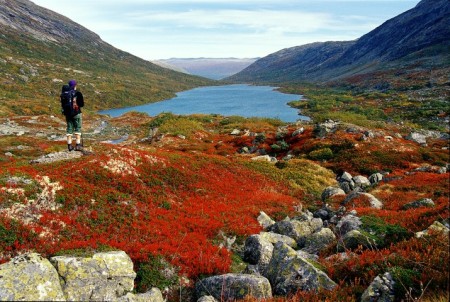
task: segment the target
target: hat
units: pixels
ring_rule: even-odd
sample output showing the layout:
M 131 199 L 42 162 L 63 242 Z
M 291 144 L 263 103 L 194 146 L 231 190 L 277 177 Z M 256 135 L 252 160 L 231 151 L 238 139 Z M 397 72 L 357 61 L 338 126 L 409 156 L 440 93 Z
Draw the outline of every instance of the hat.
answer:
M 78 83 L 74 80 L 70 80 L 68 83 L 69 86 L 71 87 L 75 87 L 77 84 Z

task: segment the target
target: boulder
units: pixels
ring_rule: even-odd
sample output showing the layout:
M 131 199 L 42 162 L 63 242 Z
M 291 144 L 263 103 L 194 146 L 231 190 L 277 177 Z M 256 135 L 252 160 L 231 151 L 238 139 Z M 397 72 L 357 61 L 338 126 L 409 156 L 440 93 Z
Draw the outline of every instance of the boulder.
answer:
M 354 177 L 353 178 L 353 182 L 355 183 L 355 187 L 358 187 L 363 188 L 367 187 L 371 185 L 371 183 L 368 178 L 364 176 L 359 175 Z
M 325 273 L 315 267 L 311 262 L 300 256 L 291 247 L 281 242 L 275 243 L 273 255 L 268 267 L 266 276 L 270 281 L 275 295 L 286 295 L 301 290 L 309 291 L 314 290 L 324 289 L 331 290 L 336 287 L 336 283 L 331 280 Z
M 325 188 L 321 195 L 322 202 L 329 198 L 333 196 L 340 195 L 346 195 L 346 193 L 343 189 L 329 186 L 330 187 Z
M 323 226 L 323 221 L 319 218 L 314 218 L 310 220 L 306 220 L 302 221 L 293 219 L 291 220 L 284 220 L 277 222 L 268 229 L 270 231 L 279 234 L 287 236 L 292 238 L 296 241 L 299 248 L 303 247 L 305 242 L 306 238 L 307 237 L 318 230 Z
M 415 142 L 422 145 L 426 145 L 426 136 L 423 134 L 416 132 L 411 132 L 410 134 L 405 137 L 405 139 Z
M 229 274 L 214 276 L 206 278 L 197 282 L 195 286 L 195 293 L 196 297 L 201 297 L 207 295 L 209 295 L 220 301 L 231 301 L 241 299 L 250 296 L 259 299 L 266 299 L 272 297 L 272 292 L 269 280 L 262 276 L 243 274 L 233 274 Z
M 383 302 L 393 302 L 395 299 L 394 291 L 394 287 L 395 283 L 391 275 L 388 272 L 384 274 L 377 276 L 369 286 L 364 292 L 361 298 L 361 302 L 370 302 L 374 301 Z
M 338 182 L 353 182 L 353 178 L 351 174 L 347 172 L 343 172 L 342 175 L 338 176 L 337 178 Z
M 87 258 L 62 256 L 52 257 L 51 261 L 64 282 L 62 286 L 64 294 L 68 300 L 76 300 L 80 301 L 97 300 L 103 301 L 108 300 L 113 300 L 124 295 L 133 290 L 136 274 L 133 270 L 133 263 L 127 254 L 122 251 L 115 251 L 106 253 L 99 253 Z
M 275 223 L 276 222 L 265 213 L 266 212 L 261 211 L 259 216 L 257 218 L 258 223 L 264 228 L 262 229 L 267 229 L 267 228 Z
M 263 274 L 272 256 L 273 248 L 273 244 L 265 239 L 259 235 L 252 235 L 246 239 L 244 247 L 244 256 L 243 260 L 253 265 L 258 265 L 259 271 Z
M 432 199 L 428 198 L 423 198 L 406 204 L 402 206 L 402 209 L 405 210 L 413 208 L 426 207 L 434 207 L 435 205 L 435 204 Z
M 351 214 L 349 214 L 345 216 L 340 219 L 336 226 L 336 227 L 338 234 L 342 236 L 351 231 L 359 229 L 362 224 L 362 223 L 359 217 Z
M 427 236 L 431 233 L 437 234 L 441 233 L 447 236 L 448 236 L 449 232 L 449 228 L 443 224 L 438 221 L 436 221 L 425 230 L 420 232 L 415 233 L 415 237 L 417 238 L 421 238 L 422 237 Z
M 333 133 L 337 130 L 338 124 L 339 123 L 332 120 L 326 120 L 324 123 L 316 124 L 313 131 L 316 137 L 320 137 L 320 138 L 324 137 L 329 133 Z
M 302 127 L 298 129 L 297 129 L 292 133 L 292 137 L 295 137 L 303 133 L 304 133 L 304 128 Z
M 380 173 L 375 173 L 371 175 L 370 175 L 368 179 L 371 185 L 372 184 L 376 184 L 382 181 L 383 177 L 384 176 Z
M 0 266 L 0 301 L 64 301 L 66 300 L 62 289 L 57 271 L 48 260 L 35 253 L 31 253 L 18 256 Z
M 152 288 L 151 290 L 145 293 L 139 294 L 128 293 L 124 296 L 121 297 L 113 301 L 120 302 L 165 302 L 165 300 L 161 292 L 158 288 Z M 215 302 L 217 301 L 213 301 L 211 302 Z
M 376 245 L 375 240 L 371 238 L 366 233 L 362 232 L 359 230 L 351 230 L 344 235 L 338 243 L 337 248 L 338 251 L 341 252 L 347 250 L 352 250 L 357 249 L 360 245 L 364 248 L 372 248 L 376 247 Z
M 381 201 L 371 194 L 367 193 L 360 193 L 361 196 L 365 196 L 368 200 L 371 208 L 378 209 L 382 209 L 383 207 L 383 203 Z
M 218 302 L 218 300 L 217 300 L 212 296 L 204 296 L 200 298 L 196 301 L 199 302 Z
M 295 249 L 297 248 L 297 242 L 292 238 L 288 236 L 283 235 L 271 232 L 260 232 L 260 234 L 258 235 L 262 236 L 260 237 L 268 241 L 273 244 L 278 243 L 276 242 L 280 241 L 286 244 Z
M 336 237 L 330 228 L 323 228 L 318 232 L 314 233 L 308 237 L 306 239 L 305 245 L 303 249 L 305 251 L 311 254 L 318 254 L 321 250 L 325 248 L 336 240 Z

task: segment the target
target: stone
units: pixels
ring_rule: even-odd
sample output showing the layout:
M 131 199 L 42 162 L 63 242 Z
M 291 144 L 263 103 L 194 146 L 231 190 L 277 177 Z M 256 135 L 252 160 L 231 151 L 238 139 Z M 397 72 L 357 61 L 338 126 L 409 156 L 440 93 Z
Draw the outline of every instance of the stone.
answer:
M 438 221 L 436 221 L 425 230 L 420 232 L 415 233 L 415 237 L 417 238 L 421 238 L 425 236 L 427 236 L 431 233 L 437 234 L 441 233 L 446 236 L 448 237 L 449 232 L 449 228 L 443 224 Z
M 18 256 L 6 263 L 0 265 L 0 301 L 66 301 L 57 272 L 50 262 L 36 253 L 31 253 Z
M 406 204 L 402 206 L 402 209 L 405 210 L 413 208 L 426 207 L 434 207 L 435 205 L 435 204 L 432 199 L 428 198 L 423 198 Z
M 331 187 L 332 186 L 325 188 L 321 195 L 322 202 L 329 198 L 333 196 L 340 195 L 346 195 L 345 191 L 341 188 Z
M 317 254 L 322 250 L 334 242 L 335 242 L 336 238 L 336 237 L 330 228 L 322 228 L 319 232 L 315 232 L 310 236 L 306 238 L 305 245 L 303 249 L 305 251 L 311 254 Z
M 259 216 L 257 218 L 258 223 L 264 228 L 262 229 L 266 229 L 270 226 L 276 223 L 275 222 L 275 221 L 266 214 L 265 212 L 261 211 Z
M 113 300 L 132 291 L 134 287 L 134 279 L 137 275 L 133 270 L 133 263 L 127 254 L 122 251 L 114 251 L 116 252 L 98 253 L 88 258 L 60 256 L 52 257 L 51 261 L 64 281 L 62 286 L 64 294 L 68 300 L 76 300 L 80 301 L 95 300 Z
M 352 230 L 348 232 L 340 239 L 337 246 L 337 250 L 340 252 L 347 250 L 352 250 L 357 249 L 360 245 L 364 248 L 372 248 L 376 247 L 376 245 L 375 241 L 366 234 L 362 232 L 359 230 Z
M 258 235 L 262 236 L 260 237 L 268 241 L 273 244 L 274 244 L 280 241 L 286 244 L 295 249 L 297 248 L 297 242 L 292 238 L 288 236 L 283 235 L 271 232 L 260 232 L 260 234 Z
M 297 292 L 299 290 L 309 291 L 323 289 L 331 290 L 337 286 L 335 282 L 330 279 L 325 273 L 315 267 L 311 262 L 297 254 L 292 248 L 281 242 L 275 243 L 273 255 L 268 267 L 267 273 L 267 277 L 272 285 L 274 295 L 286 295 Z
M 214 276 L 203 279 L 197 282 L 195 286 L 195 296 L 198 297 L 209 295 L 220 301 L 232 301 L 245 298 L 246 297 L 253 297 L 257 299 L 267 299 L 272 297 L 272 290 L 268 279 L 262 276 L 243 274 L 235 274 L 229 273 L 229 274 Z
M 360 218 L 354 215 L 349 214 L 341 218 L 337 224 L 336 227 L 338 234 L 342 236 L 349 232 L 350 231 L 359 229 L 362 224 Z
M 326 120 L 324 123 L 316 124 L 313 131 L 316 137 L 320 137 L 320 138 L 324 137 L 329 133 L 333 133 L 337 130 L 338 122 L 337 122 L 330 120 Z
M 296 220 L 285 220 L 277 222 L 268 229 L 270 231 L 279 234 L 287 236 L 292 238 L 296 241 L 299 248 L 303 247 L 307 236 L 311 235 L 313 233 L 322 227 L 323 223 L 321 219 L 317 218 L 312 218 L 314 219 L 302 221 Z
M 196 301 L 199 302 L 218 302 L 218 300 L 217 300 L 212 296 L 204 296 L 200 298 Z
M 295 137 L 299 135 L 304 133 L 304 128 L 302 127 L 298 129 L 297 129 L 292 133 L 292 137 Z
M 405 137 L 405 139 L 415 142 L 422 145 L 426 145 L 426 136 L 423 134 L 416 132 L 411 132 L 410 134 Z
M 233 129 L 231 133 L 229 134 L 232 135 L 240 135 L 241 131 L 238 129 Z
M 252 235 L 246 239 L 244 247 L 244 256 L 243 260 L 249 263 L 254 265 L 258 265 L 259 271 L 263 274 L 272 256 L 273 248 L 273 244 L 265 239 L 259 235 Z
M 367 193 L 360 193 L 361 196 L 365 196 L 368 199 L 370 207 L 376 209 L 382 209 L 383 207 L 383 203 L 381 201 L 371 194 Z
M 277 159 L 274 157 L 272 157 L 268 155 L 263 155 L 259 156 L 256 156 L 251 158 L 252 160 L 257 161 L 265 161 L 275 163 L 277 162 Z
M 359 187 L 363 188 L 367 187 L 371 185 L 371 183 L 367 177 L 359 175 L 354 177 L 353 177 L 352 181 L 353 180 L 355 184 L 355 187 Z
M 376 184 L 382 181 L 383 177 L 384 176 L 380 173 L 373 173 L 375 174 L 370 175 L 368 179 L 371 184 Z
M 167 301 L 163 298 L 163 296 L 161 292 L 158 288 L 152 288 L 151 290 L 145 293 L 139 294 L 128 293 L 124 296 L 121 297 L 113 301 L 120 302 L 163 302 Z
M 372 282 L 367 289 L 366 289 L 361 297 L 361 302 L 371 302 L 375 301 L 380 302 L 393 302 L 395 299 L 394 291 L 394 287 L 395 283 L 390 273 L 387 272 L 382 275 L 378 275 Z

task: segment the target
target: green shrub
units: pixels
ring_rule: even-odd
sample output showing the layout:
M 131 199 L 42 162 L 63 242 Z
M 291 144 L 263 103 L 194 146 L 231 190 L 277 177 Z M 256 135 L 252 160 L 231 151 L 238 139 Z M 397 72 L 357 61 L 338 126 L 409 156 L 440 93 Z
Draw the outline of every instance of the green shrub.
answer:
M 363 224 L 361 228 L 374 235 L 378 248 L 387 247 L 394 243 L 408 239 L 412 237 L 412 233 L 403 227 L 399 225 L 395 224 L 389 224 L 385 222 L 380 218 L 373 216 L 362 216 L 361 220 Z
M 308 158 L 312 159 L 313 160 L 329 160 L 333 158 L 334 156 L 334 155 L 333 151 L 329 148 L 323 148 L 321 149 L 320 149 L 312 151 L 308 154 Z
M 420 281 L 420 273 L 414 270 L 397 266 L 390 269 L 390 272 L 394 280 L 394 289 L 395 297 L 398 297 L 398 300 L 403 299 L 408 297 L 406 296 L 419 296 L 421 293 L 419 279 Z
M 155 287 L 162 289 L 173 286 L 177 284 L 179 279 L 177 270 L 167 262 L 164 258 L 160 256 L 150 257 L 148 261 L 137 264 L 136 274 L 137 272 L 136 281 L 136 290 L 140 293 L 144 293 Z

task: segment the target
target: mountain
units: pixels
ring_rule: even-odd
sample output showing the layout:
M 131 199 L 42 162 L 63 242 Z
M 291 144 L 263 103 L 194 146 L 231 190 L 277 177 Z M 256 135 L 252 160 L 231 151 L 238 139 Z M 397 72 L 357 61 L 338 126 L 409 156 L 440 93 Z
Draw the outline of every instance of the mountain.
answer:
M 446 0 L 422 0 L 416 7 L 394 18 L 387 21 L 377 28 L 355 41 L 339 42 L 321 42 L 285 49 L 272 54 L 257 61 L 239 73 L 227 79 L 234 81 L 267 82 L 291 82 L 298 81 L 327 82 L 339 80 L 355 80 L 356 76 L 382 71 L 392 70 L 406 72 L 413 72 L 420 68 L 425 70 L 432 68 L 449 68 L 450 57 L 450 2 Z
M 239 72 L 257 60 L 256 58 L 173 58 L 169 59 L 165 59 L 152 62 L 163 67 L 170 68 L 174 70 L 217 80 L 230 76 Z
M 58 107 L 58 98 L 62 84 L 74 77 L 79 83 L 79 89 L 86 95 L 90 110 L 94 110 L 135 105 L 162 100 L 174 96 L 176 92 L 212 83 L 207 79 L 188 75 L 161 67 L 120 50 L 103 41 L 98 35 L 65 17 L 49 10 L 38 6 L 27 0 L 0 0 L 0 113 L 5 114 L 26 114 L 36 112 L 48 112 L 48 108 Z

